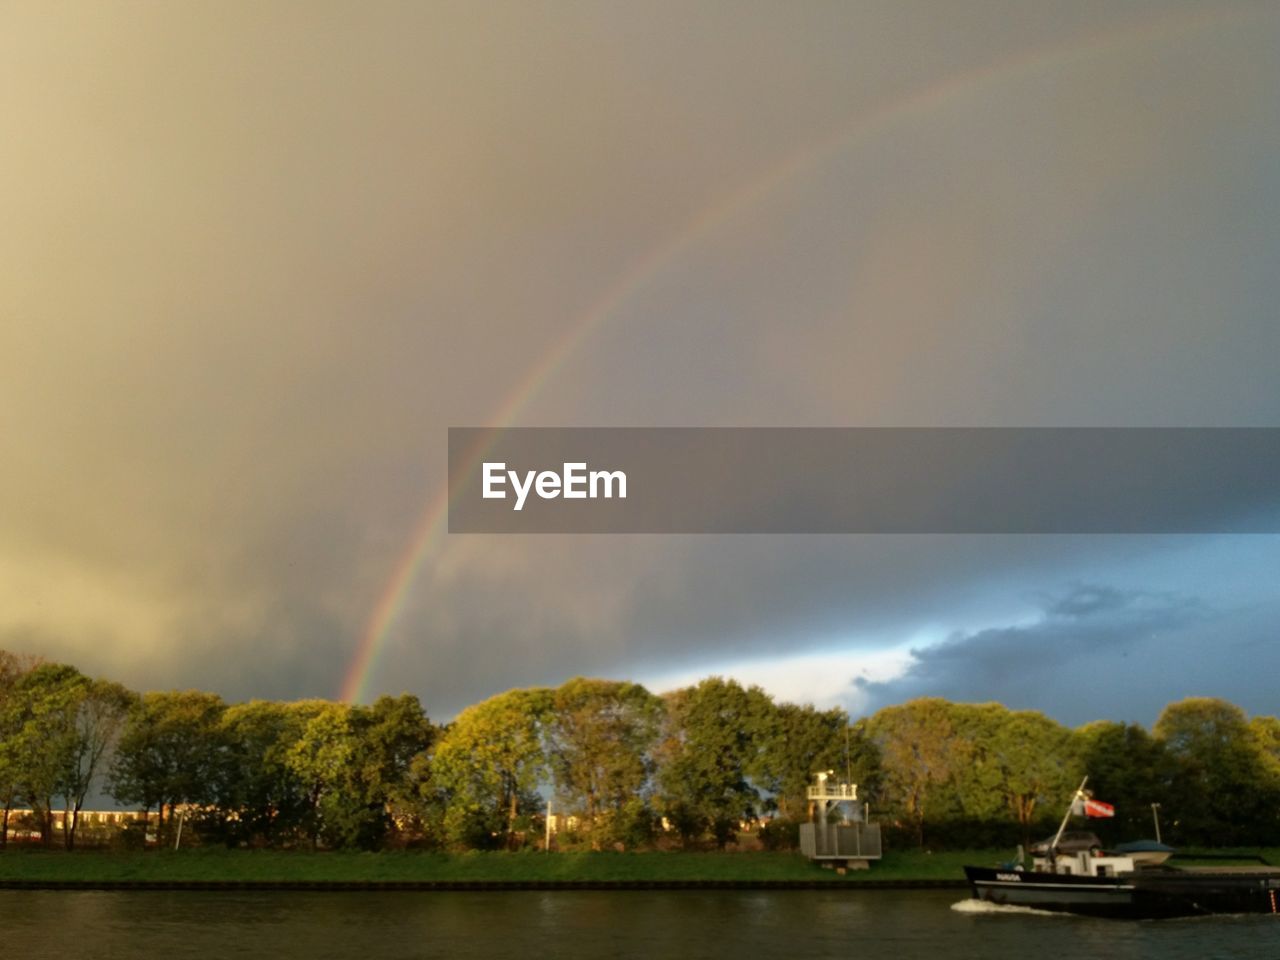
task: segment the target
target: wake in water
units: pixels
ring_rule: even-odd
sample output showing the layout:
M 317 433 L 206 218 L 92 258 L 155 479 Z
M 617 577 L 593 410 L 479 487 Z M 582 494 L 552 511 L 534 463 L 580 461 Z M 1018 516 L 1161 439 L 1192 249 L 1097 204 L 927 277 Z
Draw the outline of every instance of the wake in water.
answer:
M 967 899 L 951 904 L 951 910 L 960 913 L 974 915 L 1031 915 L 1080 920 L 1084 918 L 1061 912 L 1042 910 L 1020 905 L 1002 905 L 976 899 Z M 1172 918 L 1131 921 L 1140 925 L 1153 924 L 1163 925 L 1185 923 L 1199 924 L 1208 923 L 1220 924 L 1225 922 L 1240 923 L 1275 923 L 1275 916 L 1254 913 L 1248 914 L 1238 913 L 1236 914 L 1210 914 Z
M 995 915 L 1025 915 L 1060 916 L 1062 915 L 1051 911 L 1037 909 L 1025 906 L 998 904 L 987 901 L 971 898 L 951 904 L 951 910 L 961 913 L 980 915 L 984 914 Z

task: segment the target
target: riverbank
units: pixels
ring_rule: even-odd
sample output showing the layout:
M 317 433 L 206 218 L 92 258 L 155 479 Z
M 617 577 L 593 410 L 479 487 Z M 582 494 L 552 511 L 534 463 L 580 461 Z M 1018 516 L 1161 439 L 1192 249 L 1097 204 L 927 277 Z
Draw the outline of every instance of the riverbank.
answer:
M 205 848 L 179 851 L 159 850 L 126 853 L 89 851 L 71 853 L 9 847 L 0 857 L 0 889 L 279 889 L 382 890 L 553 889 L 808 888 L 838 885 L 866 888 L 963 888 L 965 864 L 993 864 L 1008 858 L 1008 850 L 974 850 L 933 853 L 917 851 L 890 852 L 870 869 L 840 873 L 815 866 L 796 853 L 481 853 L 252 851 Z M 1259 851 L 1273 863 L 1280 862 L 1280 849 Z
M 383 889 L 489 889 L 497 887 L 556 888 L 757 887 L 807 887 L 837 884 L 914 887 L 963 885 L 963 864 L 993 862 L 1008 854 L 992 851 L 968 851 L 933 854 L 914 851 L 890 854 L 869 869 L 842 874 L 815 866 L 795 853 L 482 853 L 448 854 L 405 852 L 371 853 L 197 850 L 123 853 L 41 851 L 11 848 L 0 856 L 0 887 L 131 888 L 206 889 L 219 886 L 248 887 L 357 889 L 368 886 Z

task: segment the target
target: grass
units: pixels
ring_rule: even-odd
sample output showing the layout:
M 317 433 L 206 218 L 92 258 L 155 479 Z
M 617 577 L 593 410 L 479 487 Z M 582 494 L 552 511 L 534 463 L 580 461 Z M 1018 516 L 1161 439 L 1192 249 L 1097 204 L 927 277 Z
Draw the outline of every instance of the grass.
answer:
M 460 881 L 805 881 L 856 882 L 870 880 L 913 880 L 962 879 L 964 863 L 994 863 L 1005 855 L 988 850 L 931 854 L 916 852 L 890 853 L 867 871 L 851 871 L 845 876 L 812 865 L 796 853 L 476 853 L 450 854 L 407 852 L 361 853 L 330 852 L 244 851 L 205 848 L 177 852 L 161 850 L 131 853 L 43 851 L 11 848 L 0 856 L 0 880 L 32 881 L 323 882 Z
M 71 853 L 11 847 L 0 856 L 0 881 L 47 882 L 271 882 L 338 883 L 440 881 L 528 882 L 537 881 L 729 881 L 781 882 L 818 880 L 839 883 L 895 880 L 906 881 L 962 880 L 964 864 L 993 865 L 1009 858 L 1009 850 L 978 850 L 938 852 L 892 851 L 867 871 L 851 871 L 845 876 L 819 868 L 794 853 L 467 853 L 453 854 L 410 852 L 372 853 L 228 850 L 219 848 L 200 848 L 181 851 L 155 850 L 134 853 L 86 851 Z M 1259 850 L 1270 862 L 1280 864 L 1280 849 Z
M 1280 848 L 1190 848 L 1179 848 L 1178 853 L 1169 861 L 1170 865 L 1185 867 L 1206 867 L 1236 865 L 1258 865 L 1257 856 L 1262 856 L 1269 864 L 1280 866 Z M 1183 855 L 1187 859 L 1178 859 Z

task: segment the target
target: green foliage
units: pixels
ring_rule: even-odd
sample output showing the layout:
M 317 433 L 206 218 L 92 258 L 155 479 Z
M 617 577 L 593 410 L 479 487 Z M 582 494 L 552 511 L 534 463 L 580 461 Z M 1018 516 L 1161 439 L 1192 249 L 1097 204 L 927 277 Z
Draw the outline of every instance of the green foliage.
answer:
M 880 710 L 867 724 L 867 735 L 879 750 L 882 768 L 882 800 L 910 825 L 919 846 L 924 847 L 925 829 L 932 792 L 948 783 L 972 756 L 972 743 L 961 736 L 956 727 L 953 705 L 938 698 L 924 698 Z
M 193 691 L 149 692 L 135 702 L 129 711 L 117 748 L 111 777 L 113 795 L 122 802 L 139 804 L 142 810 L 158 809 L 163 827 L 166 811 L 181 803 L 205 805 L 217 803 L 216 789 L 223 760 L 222 716 L 226 706 L 217 695 Z
M 784 817 L 802 817 L 806 812 L 807 789 L 816 771 L 833 770 L 842 778 L 869 786 L 878 764 L 874 749 L 859 728 L 850 728 L 846 712 L 839 709 L 819 711 L 810 705 L 782 704 L 774 705 L 772 721 L 762 725 L 763 751 L 758 767 L 757 783 L 769 796 L 766 806 L 777 810 Z
M 970 764 L 960 772 L 959 782 L 970 785 L 966 809 L 978 819 L 995 819 L 988 804 L 990 798 L 996 797 L 1020 827 L 1022 843 L 1029 844 L 1042 801 L 1057 802 L 1070 795 L 1080 778 L 1071 731 L 1037 711 L 1009 711 L 1001 705 L 987 704 L 979 706 L 958 706 L 958 730 L 969 743 Z
M 735 681 L 714 677 L 668 695 L 663 738 L 659 750 L 660 809 L 688 846 L 707 834 L 721 849 L 735 837 L 741 819 L 754 817 L 760 798 L 751 777 L 764 777 L 767 767 L 767 744 L 778 737 L 772 700 L 758 686 L 744 689 Z
M 652 844 L 658 832 L 658 823 L 656 815 L 643 797 L 635 796 L 601 816 L 599 821 L 592 829 L 593 845 L 598 849 L 612 848 L 626 850 L 642 849 Z
M 119 683 L 103 680 L 81 682 L 76 680 L 73 706 L 74 739 L 69 746 L 64 776 L 59 791 L 65 799 L 66 815 L 64 819 L 65 842 L 68 850 L 74 846 L 82 807 L 117 742 L 130 711 L 138 698 Z
M 317 701 L 291 705 L 301 730 L 283 752 L 284 767 L 299 782 L 304 800 L 300 825 L 314 845 L 322 841 L 337 848 L 378 849 L 384 845 L 394 826 L 390 813 L 393 803 L 405 800 L 411 789 L 408 777 L 416 759 L 430 748 L 434 732 L 416 697 L 405 695 L 399 698 L 382 697 L 369 708 Z
M 224 746 L 216 772 L 211 809 L 201 819 L 201 833 L 231 846 L 288 844 L 302 832 L 311 805 L 304 784 L 287 762 L 289 748 L 301 739 L 305 718 L 289 704 L 255 701 L 229 706 L 224 712 L 215 736 Z
M 536 791 L 546 775 L 547 765 L 542 743 L 543 728 L 551 706 L 551 691 L 539 688 L 506 692 L 463 711 L 443 735 L 435 752 L 433 778 L 445 805 L 444 832 L 450 843 L 478 849 L 517 845 L 519 833 L 518 817 L 538 812 L 543 805 Z
M 146 848 L 146 837 L 147 833 L 145 821 L 129 821 L 114 835 L 111 845 L 113 849 L 123 852 L 140 852 Z
M 1098 721 L 1079 728 L 1074 734 L 1081 772 L 1089 775 L 1089 788 L 1097 796 L 1114 805 L 1116 813 L 1114 820 L 1094 822 L 1091 826 L 1105 842 L 1114 843 L 1137 838 L 1155 838 L 1152 804 L 1170 801 L 1173 778 L 1173 761 L 1164 742 L 1156 739 L 1141 726 L 1110 721 Z M 1165 809 L 1170 825 L 1177 812 L 1175 805 Z
M 757 835 L 768 849 L 789 849 L 807 809 L 806 788 L 814 772 L 830 770 L 857 783 L 887 832 L 916 846 L 1010 845 L 1050 833 L 1084 772 L 1095 795 L 1115 805 L 1116 819 L 1092 824 L 1109 843 L 1153 834 L 1152 807 L 1159 804 L 1164 837 L 1175 844 L 1223 845 L 1280 842 L 1280 719 L 1253 717 L 1221 699 L 1194 698 L 1167 706 L 1151 734 L 1138 725 L 1098 721 L 1073 732 L 1035 711 L 1012 711 L 999 704 L 957 704 L 934 698 L 889 707 L 851 725 L 843 711 L 776 703 L 761 689 L 714 677 L 658 698 L 637 684 L 577 677 L 556 689 L 513 690 L 475 705 L 439 731 L 410 694 L 359 707 L 326 701 L 224 703 L 216 695 L 194 691 L 133 694 L 114 682 L 89 679 L 67 664 L 41 664 L 0 651 L 0 799 L 6 812 L 29 805 L 22 824 L 51 842 L 53 813 L 62 804 L 66 846 L 75 844 L 81 806 L 109 761 L 116 799 L 162 813 L 155 833 L 167 843 L 175 806 L 187 804 L 184 836 L 236 846 L 371 850 L 409 846 L 484 850 L 541 846 L 545 795 L 553 789 L 561 812 L 576 817 L 575 834 L 561 833 L 560 846 L 625 851 L 663 844 L 664 825 L 688 847 L 729 844 L 743 823 L 770 809 L 779 812 Z M 111 838 L 96 824 L 85 837 L 91 842 L 140 843 L 143 825 Z
M 133 696 L 117 683 L 91 680 L 69 665 L 25 663 L 5 653 L 0 658 L 0 791 L 3 795 L 5 819 L 15 802 L 24 801 L 32 807 L 44 844 L 51 844 L 55 797 L 62 799 L 64 842 L 69 850 L 75 844 L 80 810 L 114 744 Z
M 1171 838 L 1180 843 L 1240 845 L 1260 835 L 1263 842 L 1275 842 L 1280 836 L 1277 812 L 1280 807 L 1280 784 L 1267 743 L 1268 725 L 1250 726 L 1242 710 L 1226 701 L 1210 698 L 1189 698 L 1164 708 L 1153 730 L 1172 760 L 1168 798 L 1175 817 L 1171 824 Z
M 8 651 L 0 650 L 0 801 L 3 805 L 6 822 L 12 807 L 18 799 L 21 788 L 22 773 L 21 768 L 22 756 L 18 746 L 17 738 L 22 727 L 24 711 L 21 698 L 16 690 L 19 679 L 35 665 Z M 0 829 L 0 848 L 5 845 L 7 838 L 7 830 Z
M 1252 741 L 1260 764 L 1269 778 L 1280 779 L 1280 719 L 1272 716 L 1255 716 L 1249 722 L 1249 736 Z
M 52 842 L 54 798 L 70 792 L 79 746 L 79 733 L 76 723 L 78 708 L 91 682 L 71 666 L 60 664 L 42 664 L 16 676 L 5 702 L 3 765 L 12 783 L 14 796 L 27 802 L 33 810 L 45 845 Z
M 634 837 L 637 823 L 634 813 L 636 803 L 647 794 L 653 767 L 651 751 L 657 737 L 662 713 L 662 701 L 637 684 L 576 677 L 552 692 L 544 732 L 547 759 L 562 808 L 579 814 L 588 833 L 596 834 L 598 843 L 625 843 L 623 836 Z
M 786 819 L 773 819 L 763 825 L 758 832 L 758 837 L 763 848 L 767 851 L 791 851 L 799 848 L 799 821 Z
M 1028 843 L 1035 832 L 1057 815 L 1078 781 L 1081 764 L 1072 732 L 1037 711 L 1011 711 L 999 704 L 956 704 L 935 698 L 917 700 L 880 711 L 866 722 L 867 735 L 880 750 L 881 770 L 877 796 L 917 845 L 924 847 L 927 827 L 934 839 L 953 844 Z
M 371 826 L 365 823 L 364 812 L 357 798 L 349 796 L 349 780 L 356 761 L 358 745 L 352 708 L 347 704 L 313 701 L 295 705 L 296 710 L 304 720 L 299 737 L 286 749 L 285 764 L 303 785 L 308 802 L 303 826 L 314 845 L 322 838 L 336 846 L 356 845 Z

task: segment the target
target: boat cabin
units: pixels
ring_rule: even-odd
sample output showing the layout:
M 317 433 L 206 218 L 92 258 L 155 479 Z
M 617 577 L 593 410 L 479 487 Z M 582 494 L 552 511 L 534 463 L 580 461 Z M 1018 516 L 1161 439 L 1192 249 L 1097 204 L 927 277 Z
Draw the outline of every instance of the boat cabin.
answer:
M 1083 850 L 1073 853 L 1058 852 L 1056 856 L 1035 856 L 1033 863 L 1034 871 L 1076 876 L 1112 877 L 1135 872 L 1135 860 L 1129 856 L 1107 854 L 1094 848 L 1093 850 Z
M 1131 872 L 1136 868 L 1136 859 L 1126 851 L 1115 854 L 1106 853 L 1103 849 L 1101 840 L 1092 831 L 1067 831 L 1063 830 L 1056 837 L 1048 838 L 1033 845 L 1030 849 L 1033 859 L 1033 869 L 1037 871 L 1077 876 L 1094 876 L 1113 877 L 1119 874 Z

